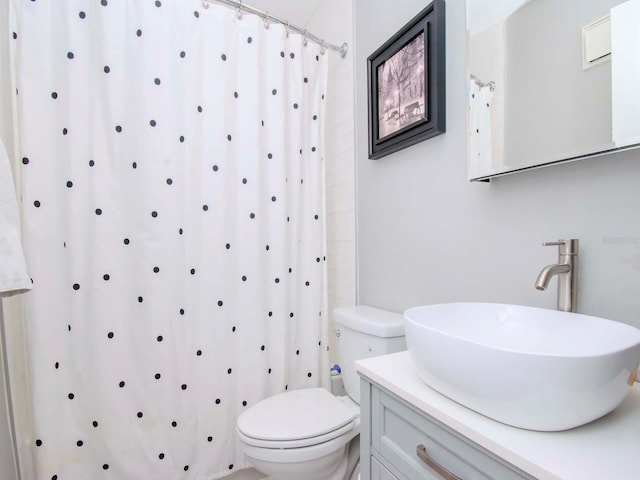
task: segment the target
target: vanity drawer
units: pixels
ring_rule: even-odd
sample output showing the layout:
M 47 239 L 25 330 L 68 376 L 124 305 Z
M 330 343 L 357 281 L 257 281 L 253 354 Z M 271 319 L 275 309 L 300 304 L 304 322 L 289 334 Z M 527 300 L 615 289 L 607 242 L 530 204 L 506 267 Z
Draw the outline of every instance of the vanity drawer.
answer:
M 419 457 L 417 451 L 418 446 L 422 445 L 428 456 L 442 467 L 463 480 L 514 479 L 529 479 L 534 478 L 506 463 L 480 447 L 469 442 L 447 427 L 415 410 L 386 392 L 374 387 L 372 391 L 371 429 L 371 443 L 374 455 L 380 458 L 383 464 L 389 463 L 401 474 L 412 480 L 425 479 L 441 480 L 443 476 Z
M 375 457 L 371 457 L 371 480 L 397 480 L 399 479 L 395 476 L 381 464 L 377 461 Z

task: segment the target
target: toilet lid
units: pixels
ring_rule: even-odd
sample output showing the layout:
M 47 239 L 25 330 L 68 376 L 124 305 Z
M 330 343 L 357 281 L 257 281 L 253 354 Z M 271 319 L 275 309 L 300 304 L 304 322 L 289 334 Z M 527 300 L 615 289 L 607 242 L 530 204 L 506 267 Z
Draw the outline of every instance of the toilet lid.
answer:
M 238 418 L 237 427 L 242 434 L 255 439 L 275 441 L 288 441 L 316 437 L 340 428 L 357 418 L 357 412 L 350 408 L 326 390 L 321 388 L 312 388 L 292 391 L 275 395 L 259 402 L 247 410 Z

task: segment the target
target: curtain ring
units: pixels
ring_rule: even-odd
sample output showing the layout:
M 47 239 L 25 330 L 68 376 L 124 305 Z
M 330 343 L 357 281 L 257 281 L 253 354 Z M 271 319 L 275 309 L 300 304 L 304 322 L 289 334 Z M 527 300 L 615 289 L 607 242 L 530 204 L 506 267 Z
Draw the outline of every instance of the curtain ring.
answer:
M 307 34 L 307 30 L 305 29 L 303 33 L 303 46 L 305 46 L 306 47 L 308 43 Z
M 287 19 L 285 29 L 286 33 L 285 35 L 287 39 L 289 36 L 289 22 Z
M 264 17 L 263 22 L 265 30 L 266 29 L 268 29 L 270 25 L 268 18 L 268 11 L 266 11 Z
M 242 12 L 243 2 L 244 1 L 240 0 L 238 9 L 236 13 L 236 15 L 237 19 L 241 20 L 243 15 Z
M 203 0 L 202 3 L 202 5 L 204 9 L 208 9 L 210 5 L 209 2 L 209 0 Z
M 321 40 L 320 47 L 321 47 L 320 50 L 320 54 L 323 55 L 324 55 L 325 51 L 324 42 L 324 40 Z

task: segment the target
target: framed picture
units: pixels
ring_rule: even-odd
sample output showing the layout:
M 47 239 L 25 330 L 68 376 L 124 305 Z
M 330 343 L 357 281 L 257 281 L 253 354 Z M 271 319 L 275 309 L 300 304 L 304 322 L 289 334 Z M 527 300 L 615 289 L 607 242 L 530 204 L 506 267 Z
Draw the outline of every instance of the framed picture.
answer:
M 435 0 L 422 11 L 368 58 L 369 151 L 369 159 L 377 159 L 445 132 L 445 0 Z

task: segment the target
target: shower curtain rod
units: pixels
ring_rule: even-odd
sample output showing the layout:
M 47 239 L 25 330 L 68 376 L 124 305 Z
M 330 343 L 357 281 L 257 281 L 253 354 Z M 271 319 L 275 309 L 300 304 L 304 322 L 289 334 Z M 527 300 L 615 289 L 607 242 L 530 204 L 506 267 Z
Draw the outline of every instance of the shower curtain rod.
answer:
M 292 24 L 285 20 L 249 5 L 245 5 L 243 1 L 229 0 L 203 0 L 203 5 L 207 7 L 210 1 L 214 1 L 231 6 L 262 17 L 266 21 L 270 20 L 285 25 L 288 30 L 292 30 L 303 35 L 306 38 L 319 44 L 323 47 L 338 52 L 343 59 L 346 55 L 348 50 L 348 44 L 345 42 L 340 46 L 328 43 L 322 39 L 308 32 L 307 30 Z
M 491 91 L 495 91 L 495 83 L 494 81 L 484 82 L 479 79 L 475 76 L 474 75 L 470 75 L 471 79 L 474 80 L 477 85 L 482 88 L 483 87 L 489 87 Z

